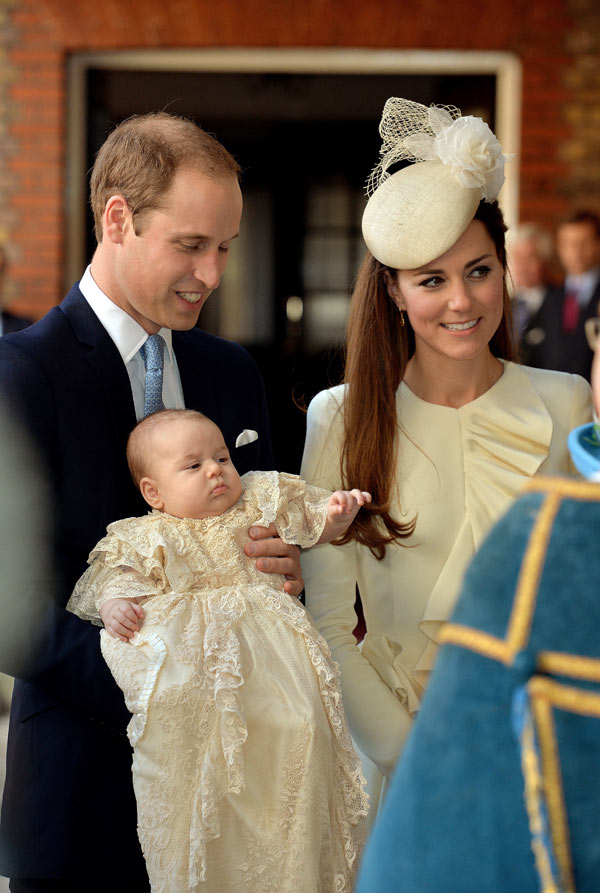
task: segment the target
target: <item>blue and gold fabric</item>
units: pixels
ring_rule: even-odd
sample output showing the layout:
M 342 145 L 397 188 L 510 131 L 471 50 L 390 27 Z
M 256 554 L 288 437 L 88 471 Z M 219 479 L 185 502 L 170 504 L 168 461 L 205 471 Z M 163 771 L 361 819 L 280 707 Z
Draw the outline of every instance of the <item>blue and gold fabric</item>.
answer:
M 357 893 L 385 891 L 464 893 L 598 893 L 600 886 L 600 484 L 580 480 L 534 478 L 528 490 L 496 526 L 471 564 L 455 614 L 441 633 L 442 647 L 421 711 L 398 766 L 385 805 L 365 853 Z

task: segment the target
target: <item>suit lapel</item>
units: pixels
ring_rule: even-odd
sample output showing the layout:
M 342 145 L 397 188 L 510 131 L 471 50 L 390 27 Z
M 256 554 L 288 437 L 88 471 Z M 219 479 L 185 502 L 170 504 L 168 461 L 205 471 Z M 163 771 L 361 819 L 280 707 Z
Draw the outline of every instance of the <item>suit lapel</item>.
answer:
M 114 343 L 76 285 L 61 304 L 60 308 L 68 318 L 97 384 L 96 394 L 90 394 L 90 400 L 95 398 L 104 402 L 107 416 L 111 421 L 119 440 L 135 426 L 136 418 L 130 381 L 125 365 Z
M 195 329 L 193 338 L 190 332 L 173 332 L 173 344 L 182 385 L 185 406 L 205 414 L 210 418 L 214 418 L 216 413 L 214 381 L 214 370 L 207 354 L 211 347 L 207 344 L 201 345 L 201 333 Z

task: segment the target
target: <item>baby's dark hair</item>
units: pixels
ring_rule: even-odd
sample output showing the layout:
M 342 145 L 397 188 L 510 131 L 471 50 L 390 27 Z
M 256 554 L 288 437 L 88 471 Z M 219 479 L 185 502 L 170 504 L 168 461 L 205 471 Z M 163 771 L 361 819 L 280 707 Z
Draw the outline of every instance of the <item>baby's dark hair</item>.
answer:
M 151 414 L 139 421 L 130 434 L 127 442 L 126 455 L 131 476 L 136 487 L 139 488 L 140 479 L 146 474 L 150 457 L 148 451 L 148 440 L 157 429 L 164 424 L 177 419 L 184 418 L 206 420 L 210 421 L 208 417 L 199 412 L 188 409 L 165 409 Z

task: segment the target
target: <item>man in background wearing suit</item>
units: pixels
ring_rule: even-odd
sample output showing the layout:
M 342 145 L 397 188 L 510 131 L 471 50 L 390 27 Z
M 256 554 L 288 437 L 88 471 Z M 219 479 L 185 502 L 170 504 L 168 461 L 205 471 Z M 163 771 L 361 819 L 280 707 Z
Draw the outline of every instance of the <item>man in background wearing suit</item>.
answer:
M 222 430 L 240 472 L 273 467 L 263 380 L 244 348 L 194 329 L 203 304 L 218 285 L 239 226 L 242 207 L 238 165 L 222 145 L 191 122 L 162 113 L 129 119 L 114 130 L 98 153 L 91 179 L 91 198 L 98 244 L 90 266 L 62 303 L 29 329 L 0 339 L 0 389 L 37 443 L 52 490 L 54 567 L 38 620 L 36 656 L 16 679 L 12 707 L 0 843 L 0 873 L 10 876 L 12 893 L 148 892 L 148 881 L 136 833 L 136 811 L 131 779 L 131 753 L 125 731 L 129 718 L 122 696 L 100 655 L 98 630 L 64 610 L 72 586 L 85 568 L 87 556 L 110 522 L 147 511 L 130 481 L 125 458 L 126 440 L 152 393 L 145 367 L 153 343 L 163 361 L 161 399 L 166 407 L 189 407 L 207 414 Z M 297 595 L 302 587 L 298 550 L 282 543 L 269 527 L 245 547 L 263 571 L 287 574 L 286 591 Z M 0 666 L 14 675 L 15 667 Z
M 566 275 L 564 286 L 550 290 L 536 315 L 530 319 L 526 336 L 527 346 L 526 360 L 530 365 L 580 374 L 589 380 L 593 355 L 585 335 L 585 323 L 587 319 L 598 316 L 598 307 L 600 300 L 600 216 L 590 211 L 580 211 L 570 217 L 559 226 L 556 239 L 557 253 Z
M 520 342 L 522 363 L 528 365 L 530 330 L 534 331 L 532 338 L 535 344 L 535 319 L 550 289 L 549 265 L 554 252 L 552 235 L 537 224 L 524 222 L 509 230 L 507 237 L 508 264 L 514 292 L 512 300 L 513 319 L 515 326 L 515 333 Z

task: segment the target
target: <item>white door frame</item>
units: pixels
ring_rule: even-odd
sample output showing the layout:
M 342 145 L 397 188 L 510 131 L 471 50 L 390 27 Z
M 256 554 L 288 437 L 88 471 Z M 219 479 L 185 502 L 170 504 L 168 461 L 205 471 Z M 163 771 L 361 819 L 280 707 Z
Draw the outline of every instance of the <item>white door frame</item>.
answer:
M 87 109 L 86 83 L 88 69 L 104 69 L 240 73 L 267 73 L 397 75 L 415 74 L 496 75 L 496 133 L 506 154 L 518 154 L 506 167 L 506 181 L 501 194 L 501 202 L 508 225 L 518 222 L 519 188 L 519 168 L 522 68 L 518 57 L 509 52 L 339 49 L 335 48 L 198 48 L 200 49 L 108 51 L 93 53 L 76 53 L 69 56 L 67 73 L 66 180 L 65 289 L 80 277 L 85 261 L 85 209 L 88 196 L 86 145 Z

